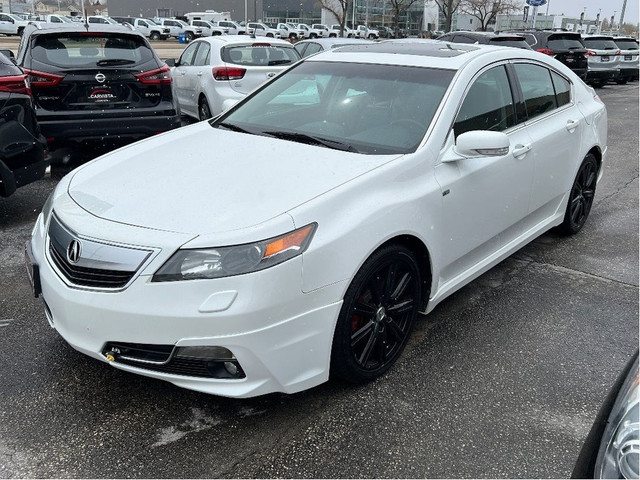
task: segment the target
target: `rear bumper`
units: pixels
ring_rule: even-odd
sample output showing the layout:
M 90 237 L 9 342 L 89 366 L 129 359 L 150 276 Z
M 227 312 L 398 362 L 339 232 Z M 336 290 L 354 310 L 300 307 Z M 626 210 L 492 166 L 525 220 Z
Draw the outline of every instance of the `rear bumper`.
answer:
M 42 133 L 46 138 L 51 148 L 64 143 L 74 142 L 78 143 L 103 142 L 129 142 L 138 140 L 179 127 L 180 123 L 180 117 L 177 113 L 172 115 L 166 115 L 135 117 L 126 117 L 81 119 L 55 118 L 38 119 Z
M 596 80 L 603 81 L 612 80 L 616 78 L 620 75 L 620 69 L 607 69 L 597 70 L 589 69 L 587 73 L 587 81 L 592 80 Z

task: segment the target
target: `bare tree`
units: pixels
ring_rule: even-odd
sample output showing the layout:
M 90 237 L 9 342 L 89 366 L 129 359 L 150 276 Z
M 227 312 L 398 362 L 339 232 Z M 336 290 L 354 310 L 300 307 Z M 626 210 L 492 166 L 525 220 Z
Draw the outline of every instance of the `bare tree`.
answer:
M 344 31 L 347 18 L 352 4 L 352 0 L 319 0 L 318 3 L 321 7 L 327 10 L 334 15 L 337 19 L 340 26 L 339 36 L 344 36 Z M 353 25 L 352 28 L 356 28 Z
M 419 0 L 389 0 L 392 10 L 393 18 L 393 22 L 394 36 L 398 39 L 399 31 L 399 20 L 401 15 L 409 10 L 410 7 Z
M 447 32 L 451 31 L 451 28 L 453 16 L 460 6 L 461 0 L 435 0 L 436 3 L 445 20 L 444 31 Z
M 475 17 L 480 23 L 480 31 L 486 31 L 489 24 L 494 23 L 498 14 L 509 14 L 522 8 L 521 4 L 516 0 L 461 0 L 459 8 L 463 12 Z

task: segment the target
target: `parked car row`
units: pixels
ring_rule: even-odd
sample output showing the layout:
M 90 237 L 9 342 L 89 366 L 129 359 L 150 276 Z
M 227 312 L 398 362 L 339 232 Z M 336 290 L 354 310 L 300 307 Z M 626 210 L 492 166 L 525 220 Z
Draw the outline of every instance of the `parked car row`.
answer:
M 438 39 L 456 43 L 501 45 L 527 49 L 530 48 L 555 58 L 566 65 L 585 81 L 595 87 L 601 87 L 611 80 L 621 84 L 638 79 L 639 52 L 637 39 L 633 37 L 598 35 L 582 35 L 578 33 L 565 31 L 540 31 L 482 32 L 456 31 L 441 35 Z

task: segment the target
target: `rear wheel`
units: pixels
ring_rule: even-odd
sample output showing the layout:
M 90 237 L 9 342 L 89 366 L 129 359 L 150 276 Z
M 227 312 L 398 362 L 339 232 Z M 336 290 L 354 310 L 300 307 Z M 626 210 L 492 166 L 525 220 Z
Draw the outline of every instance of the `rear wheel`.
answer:
M 419 311 L 421 291 L 420 275 L 415 257 L 411 251 L 400 245 L 390 245 L 374 253 L 364 264 L 354 278 L 346 293 L 335 330 L 331 358 L 331 373 L 348 381 L 362 383 L 369 381 L 383 374 L 394 364 L 406 345 Z
M 204 96 L 200 99 L 199 104 L 198 112 L 199 114 L 199 119 L 202 121 L 211 118 L 212 114 L 211 113 L 210 107 L 206 98 Z
M 563 222 L 560 227 L 561 231 L 568 235 L 576 234 L 582 229 L 589 215 L 593 202 L 595 194 L 597 180 L 598 166 L 597 160 L 593 154 L 588 154 L 583 161 L 578 171 L 571 190 Z
M 628 82 L 628 78 L 626 77 L 624 78 L 620 78 L 616 79 L 616 83 L 620 85 L 623 85 L 627 83 Z

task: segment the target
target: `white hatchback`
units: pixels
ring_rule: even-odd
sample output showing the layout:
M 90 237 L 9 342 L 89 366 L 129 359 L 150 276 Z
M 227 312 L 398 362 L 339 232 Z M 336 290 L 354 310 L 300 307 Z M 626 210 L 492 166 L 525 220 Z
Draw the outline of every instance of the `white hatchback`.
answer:
M 430 312 L 442 300 L 553 226 L 570 235 L 580 231 L 588 217 L 607 156 L 607 113 L 597 95 L 563 64 L 541 53 L 510 48 L 431 42 L 350 45 L 309 57 L 266 84 L 217 119 L 199 123 L 130 145 L 81 167 L 63 178 L 45 205 L 25 249 L 35 295 L 41 294 L 49 323 L 73 348 L 122 370 L 165 380 L 186 388 L 232 397 L 246 397 L 273 392 L 297 392 L 327 381 L 331 373 L 354 382 L 366 382 L 386 372 L 400 356 L 420 312 Z
M 200 38 L 190 44 L 175 63 L 172 72 L 177 99 L 184 114 L 203 120 L 220 113 L 233 103 L 242 99 L 255 88 L 290 66 L 301 58 L 289 42 L 277 39 L 252 39 L 246 36 L 224 36 Z

